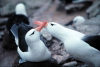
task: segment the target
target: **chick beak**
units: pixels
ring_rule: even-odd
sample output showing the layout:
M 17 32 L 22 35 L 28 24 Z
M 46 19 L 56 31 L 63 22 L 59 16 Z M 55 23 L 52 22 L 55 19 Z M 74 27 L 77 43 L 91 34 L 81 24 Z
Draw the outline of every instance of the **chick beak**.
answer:
M 46 26 L 47 26 L 48 22 L 47 22 L 35 21 L 35 25 L 36 24 L 39 26 L 36 28 L 35 29 L 40 32 L 42 29 L 43 28 Z

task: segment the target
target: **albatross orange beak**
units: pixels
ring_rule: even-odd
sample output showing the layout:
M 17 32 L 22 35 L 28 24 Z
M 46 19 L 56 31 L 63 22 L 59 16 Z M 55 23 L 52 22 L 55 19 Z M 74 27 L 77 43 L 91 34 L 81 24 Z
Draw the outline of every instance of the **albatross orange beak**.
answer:
M 38 27 L 34 29 L 38 30 L 36 31 L 41 31 L 41 29 L 45 27 L 48 23 L 49 22 L 47 22 L 35 21 L 35 23 L 33 23 L 38 25 Z

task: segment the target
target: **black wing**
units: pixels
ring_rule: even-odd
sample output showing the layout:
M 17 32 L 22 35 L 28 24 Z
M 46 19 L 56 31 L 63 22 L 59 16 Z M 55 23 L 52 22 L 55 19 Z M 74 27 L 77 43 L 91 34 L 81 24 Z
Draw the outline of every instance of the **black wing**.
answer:
M 14 14 L 10 16 L 6 25 L 8 30 L 10 30 L 14 23 L 15 24 L 21 24 L 22 22 L 26 24 L 29 24 L 29 21 L 27 17 L 23 15 L 18 15 Z
M 95 35 L 91 36 L 85 36 L 82 40 L 89 44 L 91 46 L 99 50 L 100 50 L 100 35 Z
M 71 21 L 66 24 L 64 25 L 67 26 L 74 24 L 73 23 L 73 21 Z
M 20 47 L 21 51 L 25 52 L 28 51 L 28 46 L 25 40 L 25 36 L 27 32 L 31 29 L 33 28 L 23 23 L 22 22 L 19 26 L 18 30 L 18 34 L 19 44 L 19 49 Z
M 28 18 L 25 16 L 24 15 L 17 15 L 13 13 L 13 14 L 5 16 L 4 17 L 8 17 L 8 20 L 6 24 L 7 29 L 9 32 L 10 39 L 7 41 L 10 42 L 10 45 L 5 45 L 5 47 L 7 47 L 7 49 L 9 49 L 9 47 L 8 46 L 10 46 L 11 47 L 10 50 L 11 48 L 17 48 L 15 47 L 15 42 L 14 43 L 15 39 L 14 39 L 14 36 L 18 37 L 18 30 L 17 30 L 17 26 L 22 23 L 29 24 Z M 13 25 L 18 25 L 13 27 L 13 28 L 12 27 Z M 13 30 L 13 33 L 10 31 Z M 11 44 L 13 47 L 11 47 Z M 13 35 L 13 34 L 15 34 Z M 12 28 L 12 29 L 11 28 Z M 11 41 L 11 42 L 10 41 Z

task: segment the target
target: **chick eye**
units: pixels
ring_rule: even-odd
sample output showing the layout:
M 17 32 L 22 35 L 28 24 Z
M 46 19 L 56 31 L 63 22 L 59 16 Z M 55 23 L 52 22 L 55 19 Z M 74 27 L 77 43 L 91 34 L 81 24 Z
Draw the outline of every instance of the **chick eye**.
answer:
M 53 26 L 56 25 L 51 23 L 52 27 Z
M 34 30 L 30 35 L 30 36 L 34 34 L 35 32 Z

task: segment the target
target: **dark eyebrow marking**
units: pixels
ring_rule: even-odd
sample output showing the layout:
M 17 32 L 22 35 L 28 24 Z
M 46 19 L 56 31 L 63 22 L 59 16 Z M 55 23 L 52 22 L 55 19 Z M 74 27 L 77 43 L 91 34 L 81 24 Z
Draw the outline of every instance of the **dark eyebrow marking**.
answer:
M 30 36 L 34 34 L 35 32 L 34 30 L 30 35 Z
M 51 23 L 52 27 L 53 26 L 56 25 Z

